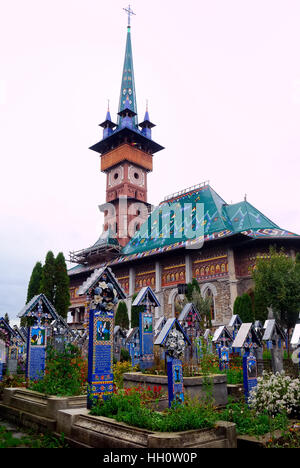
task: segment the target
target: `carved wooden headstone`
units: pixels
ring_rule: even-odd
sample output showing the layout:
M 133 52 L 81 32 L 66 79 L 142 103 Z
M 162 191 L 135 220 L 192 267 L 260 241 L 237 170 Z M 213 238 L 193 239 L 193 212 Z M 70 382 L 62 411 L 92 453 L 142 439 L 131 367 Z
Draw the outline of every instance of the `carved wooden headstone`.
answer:
M 54 320 L 59 320 L 59 317 L 54 307 L 44 294 L 40 294 L 33 297 L 24 307 L 18 315 L 18 317 L 27 319 L 32 324 L 27 328 L 26 367 L 26 378 L 30 380 L 37 380 L 43 378 L 45 372 L 46 358 L 46 350 L 48 342 L 48 337 L 50 329 L 50 323 Z
M 237 335 L 238 331 L 242 324 L 242 321 L 238 314 L 232 316 L 228 324 L 228 328 L 232 331 L 232 335 L 233 341 Z M 233 348 L 232 351 L 234 353 L 240 354 L 240 349 Z
M 153 346 L 154 338 L 154 315 L 151 309 L 154 307 L 159 307 L 160 304 L 156 296 L 153 291 L 150 287 L 145 287 L 140 290 L 132 305 L 135 306 L 143 306 L 145 311 L 140 312 L 139 319 L 140 350 L 140 367 L 144 369 L 153 367 L 154 363 L 154 350 Z
M 243 360 L 243 377 L 245 400 L 248 401 L 250 391 L 257 385 L 257 362 L 256 358 L 254 354 L 254 349 L 261 345 L 261 341 L 252 323 L 243 323 L 240 327 L 236 337 L 232 345 L 235 348 L 244 349 Z
M 219 366 L 220 370 L 228 369 L 229 365 L 229 359 L 230 349 L 233 340 L 230 332 L 226 326 L 220 326 L 215 332 L 211 342 L 215 345 L 218 354 L 219 360 Z
M 296 324 L 293 331 L 290 343 L 293 349 L 292 358 L 292 359 L 294 363 L 298 363 L 299 367 L 299 371 L 300 369 L 300 322 Z
M 126 341 L 126 346 L 130 354 L 132 366 L 139 364 L 140 352 L 139 326 L 131 329 L 127 332 Z
M 190 341 L 184 330 L 176 318 L 172 319 L 168 319 L 156 340 L 154 344 L 163 347 L 164 347 L 167 358 L 168 391 L 169 399 L 169 406 L 170 408 L 174 400 L 181 404 L 184 400 L 183 381 L 183 375 L 181 358 L 184 352 L 186 344 L 191 345 Z
M 17 374 L 18 356 L 18 350 L 17 339 L 15 336 L 13 339 L 12 337 L 12 342 L 8 350 L 8 358 L 7 367 L 8 373 L 13 375 Z
M 0 339 L 0 381 L 2 381 L 3 377 L 3 373 L 6 360 L 6 345 L 4 340 Z
M 197 349 L 199 346 L 200 341 L 199 340 L 200 336 L 203 334 L 203 330 L 201 326 L 201 319 L 200 314 L 193 303 L 187 303 L 184 307 L 179 316 L 178 319 L 179 322 L 189 338 L 191 345 L 189 348 L 186 348 L 185 355 L 185 362 L 197 361 Z
M 82 285 L 78 291 L 79 295 L 88 295 L 89 323 L 88 375 L 88 394 L 87 407 L 90 408 L 95 400 L 99 398 L 106 398 L 113 393 L 113 362 L 114 340 L 114 309 L 119 299 L 125 299 L 125 293 L 109 267 L 96 269 L 93 273 Z
M 262 339 L 263 341 L 267 343 L 267 346 L 271 353 L 272 369 L 273 373 L 279 372 L 280 374 L 283 370 L 283 344 L 286 338 L 286 334 L 275 319 L 268 319 L 265 323 L 264 329 L 264 333 Z

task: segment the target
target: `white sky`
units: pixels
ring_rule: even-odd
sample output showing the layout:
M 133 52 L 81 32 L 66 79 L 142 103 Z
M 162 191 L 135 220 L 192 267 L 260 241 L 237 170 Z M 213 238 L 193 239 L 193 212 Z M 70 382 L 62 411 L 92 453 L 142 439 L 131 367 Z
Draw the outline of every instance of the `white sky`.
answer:
M 241 201 L 246 193 L 248 201 L 283 228 L 300 233 L 299 187 L 300 117 L 300 4 L 299 0 L 150 0 L 136 0 L 130 4 L 137 15 L 132 18 L 132 39 L 139 122 L 144 116 L 146 98 L 149 102 L 150 119 L 157 124 L 153 131 L 153 139 L 167 148 L 154 156 L 154 170 L 148 179 L 148 200 L 155 205 L 166 195 L 206 180 L 228 203 Z M 104 120 L 109 98 L 112 120 L 116 120 L 125 48 L 127 18 L 122 9 L 129 4 L 124 0 L 104 1 L 100 0 L 0 0 L 0 153 L 1 157 L 0 210 L 0 317 L 7 311 L 12 320 L 24 305 L 30 273 L 37 260 L 44 261 L 47 250 L 63 251 L 67 258 L 69 251 L 86 247 L 97 241 L 103 221 L 97 207 L 105 201 L 105 175 L 100 172 L 99 156 L 87 148 L 101 139 L 102 129 L 97 125 Z

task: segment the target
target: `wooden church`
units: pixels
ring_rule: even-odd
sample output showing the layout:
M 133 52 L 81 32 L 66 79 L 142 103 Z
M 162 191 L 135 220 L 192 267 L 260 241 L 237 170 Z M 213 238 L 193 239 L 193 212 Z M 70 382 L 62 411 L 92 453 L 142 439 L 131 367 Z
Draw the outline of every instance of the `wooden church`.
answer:
M 90 148 L 100 155 L 100 165 L 107 178 L 106 191 L 106 202 L 103 206 L 104 218 L 104 231 L 92 246 L 70 253 L 70 261 L 76 265 L 69 270 L 71 299 L 72 327 L 80 328 L 88 321 L 85 296 L 78 296 L 78 288 L 94 269 L 106 265 L 110 267 L 126 293 L 129 314 L 132 295 L 145 286 L 151 286 L 158 298 L 161 306 L 156 309 L 156 320 L 163 315 L 167 318 L 175 317 L 178 309 L 176 305 L 179 297 L 178 285 L 186 284 L 196 277 L 203 296 L 209 295 L 212 299 L 212 324 L 214 328 L 227 324 L 231 320 L 235 298 L 245 292 L 251 293 L 253 285 L 251 277 L 257 258 L 268 256 L 270 244 L 285 248 L 287 255 L 294 256 L 300 249 L 300 236 L 281 228 L 246 200 L 233 204 L 226 203 L 207 181 L 164 197 L 158 207 L 153 208 L 147 198 L 147 174 L 153 170 L 153 156 L 165 149 L 152 139 L 152 130 L 155 125 L 151 122 L 147 108 L 143 121 L 138 122 L 131 39 L 130 10 L 118 113 L 115 124 L 108 109 L 105 121 L 99 125 L 103 128 L 103 138 Z M 193 239 L 188 233 L 194 229 L 195 235 Z M 196 231 L 196 225 L 200 226 L 202 230 Z M 196 208 L 202 205 L 202 211 Z M 186 216 L 187 206 L 190 210 Z

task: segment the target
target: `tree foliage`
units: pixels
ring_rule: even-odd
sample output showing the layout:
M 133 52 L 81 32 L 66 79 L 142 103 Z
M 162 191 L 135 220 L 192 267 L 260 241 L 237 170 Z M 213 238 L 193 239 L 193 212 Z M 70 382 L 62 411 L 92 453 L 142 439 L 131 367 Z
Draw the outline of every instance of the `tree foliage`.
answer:
M 126 303 L 124 301 L 120 301 L 118 304 L 118 305 L 115 317 L 115 323 L 116 327 L 118 325 L 123 329 L 129 330 L 129 324 L 128 311 Z
M 64 256 L 62 252 L 59 252 L 55 260 L 55 266 L 54 283 L 55 287 L 54 296 L 54 305 L 56 310 L 59 315 L 65 318 L 67 317 L 68 310 L 70 302 L 69 277 L 67 273 L 67 269 L 65 260 Z
M 275 317 L 283 327 L 289 330 L 294 327 L 299 315 L 300 303 L 300 265 L 299 256 L 296 257 L 296 260 L 286 255 L 282 249 L 278 253 L 275 248 L 270 248 L 270 254 L 269 258 L 262 258 L 257 261 L 255 269 L 253 273 L 253 277 L 255 285 L 255 303 L 259 305 L 262 310 L 266 311 L 267 307 L 272 307 Z
M 56 268 L 54 255 L 52 251 L 48 251 L 42 271 L 42 276 L 41 280 L 40 293 L 43 293 L 52 304 L 54 304 L 55 294 L 55 270 Z
M 144 307 L 142 306 L 131 306 L 131 328 L 139 327 L 139 314 L 144 311 Z M 134 293 L 132 297 L 132 303 L 133 303 L 138 294 L 139 293 Z
M 27 295 L 27 303 L 37 294 L 43 293 L 54 306 L 58 314 L 66 319 L 70 302 L 69 279 L 65 259 L 62 252 L 58 253 L 56 259 L 52 251 L 48 251 L 46 256 L 44 265 L 40 262 L 36 263 L 33 269 L 28 286 Z M 21 319 L 21 324 L 24 325 L 24 320 Z
M 26 303 L 28 303 L 34 296 L 39 294 L 40 292 L 41 287 L 42 271 L 43 270 L 42 263 L 38 261 L 35 265 L 32 271 L 30 279 L 28 286 Z
M 255 320 L 254 312 L 251 298 L 248 293 L 244 293 L 241 297 L 241 299 L 239 304 L 240 311 L 238 315 L 239 315 L 243 323 L 253 323 Z

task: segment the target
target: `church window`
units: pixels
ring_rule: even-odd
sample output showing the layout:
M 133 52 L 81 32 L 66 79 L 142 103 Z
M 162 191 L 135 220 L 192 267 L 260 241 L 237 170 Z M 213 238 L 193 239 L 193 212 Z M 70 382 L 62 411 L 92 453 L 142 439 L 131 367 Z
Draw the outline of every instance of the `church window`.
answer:
M 210 298 L 211 300 L 210 312 L 210 316 L 211 320 L 215 320 L 215 309 L 214 300 L 214 296 L 211 289 L 209 288 L 207 288 L 205 292 L 205 296 L 206 298 Z

